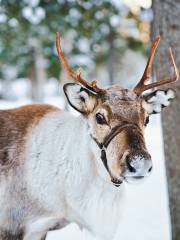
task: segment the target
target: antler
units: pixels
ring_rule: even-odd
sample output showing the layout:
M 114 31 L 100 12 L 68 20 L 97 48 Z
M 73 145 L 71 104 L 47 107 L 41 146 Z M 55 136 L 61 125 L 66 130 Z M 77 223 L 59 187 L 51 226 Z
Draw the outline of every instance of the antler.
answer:
M 65 57 L 63 52 L 62 51 L 60 43 L 60 35 L 58 31 L 56 34 L 56 45 L 58 56 L 61 62 L 64 67 L 64 68 L 69 76 L 76 81 L 77 81 L 87 88 L 94 92 L 99 94 L 100 93 L 104 93 L 105 91 L 105 90 L 100 88 L 96 85 L 96 81 L 94 81 L 90 83 L 82 78 L 81 75 L 81 71 L 79 70 L 75 73 L 70 67 Z
M 146 90 L 166 84 L 175 82 L 178 80 L 179 76 L 179 72 L 175 62 L 173 54 L 171 48 L 169 48 L 170 59 L 171 59 L 174 68 L 174 72 L 175 72 L 174 76 L 168 79 L 161 80 L 157 82 L 151 83 L 146 85 L 145 83 L 150 79 L 151 70 L 154 58 L 155 53 L 160 41 L 160 36 L 157 36 L 152 43 L 148 60 L 144 73 L 141 79 L 138 84 L 137 84 L 133 90 L 138 96 L 143 92 Z

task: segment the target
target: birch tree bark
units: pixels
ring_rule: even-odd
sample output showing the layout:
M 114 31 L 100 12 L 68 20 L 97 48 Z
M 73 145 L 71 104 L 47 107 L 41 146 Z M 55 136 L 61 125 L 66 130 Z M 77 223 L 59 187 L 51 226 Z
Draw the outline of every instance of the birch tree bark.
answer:
M 180 81 L 172 86 L 176 91 L 176 98 L 171 106 L 165 110 L 162 115 L 162 119 L 164 142 L 165 158 L 166 162 L 167 176 L 169 196 L 170 210 L 172 227 L 172 240 L 180 240 Z M 173 50 L 178 68 L 180 70 L 180 0 L 153 0 L 153 6 L 154 18 L 152 26 L 152 39 L 157 35 L 161 35 L 161 43 L 158 50 L 157 62 L 158 76 L 160 78 L 169 77 L 172 73 L 167 50 L 170 45 Z
M 46 80 L 46 75 L 45 71 L 44 58 L 43 58 L 40 44 L 36 39 L 32 39 L 34 40 L 31 40 L 31 52 L 30 52 L 32 60 L 31 69 L 31 96 L 33 101 L 37 102 L 41 102 L 43 101 L 44 93 L 43 91 Z

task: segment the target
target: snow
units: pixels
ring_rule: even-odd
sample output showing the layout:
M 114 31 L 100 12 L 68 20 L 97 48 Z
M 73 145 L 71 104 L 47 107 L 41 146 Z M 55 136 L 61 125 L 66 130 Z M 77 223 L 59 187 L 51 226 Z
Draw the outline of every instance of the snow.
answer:
M 167 240 L 171 240 L 171 234 L 169 214 L 167 191 L 167 187 L 163 151 L 162 134 L 159 114 L 150 118 L 150 123 L 147 129 L 146 134 L 147 144 L 153 160 L 153 170 L 151 176 L 143 183 L 135 185 L 126 184 L 127 192 L 127 196 L 122 219 L 119 223 L 119 228 L 117 223 L 117 233 L 114 240 L 161 240 L 159 239 Z M 61 230 L 48 232 L 47 240 L 70 240 L 74 239 L 79 240 L 100 240 L 92 236 L 85 230 L 81 231 L 77 225 L 73 223 Z M 0 108 L 3 109 L 15 107 L 29 103 L 31 102 L 26 99 L 14 102 L 0 101 Z M 61 107 L 63 107 L 64 103 L 60 97 L 48 97 L 45 102 Z

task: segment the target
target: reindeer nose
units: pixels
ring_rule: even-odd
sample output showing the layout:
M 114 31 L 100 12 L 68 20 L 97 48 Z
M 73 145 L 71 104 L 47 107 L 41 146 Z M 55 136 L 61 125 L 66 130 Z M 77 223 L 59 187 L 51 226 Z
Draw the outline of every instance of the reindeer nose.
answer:
M 144 154 L 146 155 L 141 155 L 127 156 L 126 159 L 126 166 L 130 176 L 135 177 L 144 177 L 149 175 L 149 174 L 152 170 L 152 162 L 151 158 L 149 154 Z

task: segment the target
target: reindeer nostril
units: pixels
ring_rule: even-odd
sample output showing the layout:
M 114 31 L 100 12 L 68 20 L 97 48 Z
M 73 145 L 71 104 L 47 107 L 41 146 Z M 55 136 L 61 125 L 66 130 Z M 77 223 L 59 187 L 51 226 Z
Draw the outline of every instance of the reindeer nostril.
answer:
M 135 173 L 136 171 L 136 170 L 131 164 L 131 160 L 127 157 L 126 161 L 127 167 L 130 172 Z

